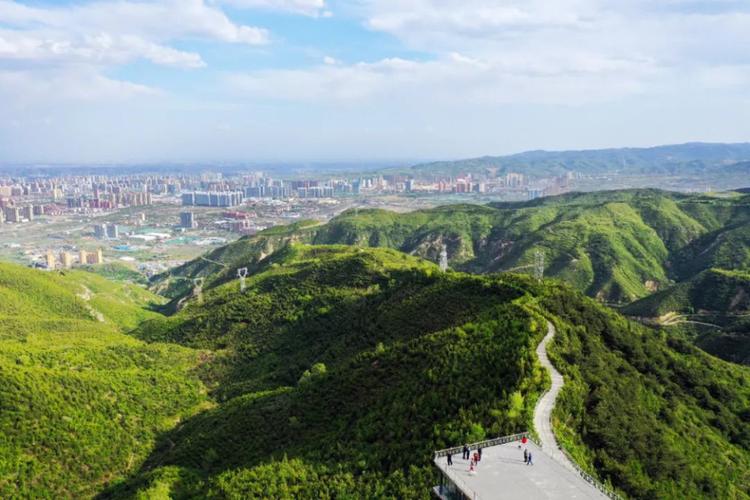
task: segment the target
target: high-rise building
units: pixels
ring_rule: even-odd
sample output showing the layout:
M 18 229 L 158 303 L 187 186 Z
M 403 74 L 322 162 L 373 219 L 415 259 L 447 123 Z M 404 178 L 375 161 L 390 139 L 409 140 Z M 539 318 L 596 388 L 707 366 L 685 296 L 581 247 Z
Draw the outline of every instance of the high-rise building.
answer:
M 118 239 L 119 237 L 119 227 L 115 224 L 108 224 L 106 227 L 106 233 L 108 238 L 111 239 Z
M 60 259 L 61 265 L 63 268 L 68 269 L 72 268 L 73 262 L 73 255 L 67 251 L 63 251 L 60 255 Z
M 244 194 L 242 191 L 210 191 L 206 192 L 182 193 L 182 206 L 188 206 L 224 207 L 230 207 L 239 205 L 243 202 Z
M 22 208 L 22 216 L 26 219 L 30 221 L 34 219 L 34 207 L 32 206 L 26 206 Z
M 97 248 L 96 252 L 88 253 L 87 256 L 86 263 L 91 264 L 102 264 L 103 262 L 103 253 L 101 248 Z
M 80 249 L 79 252 L 79 264 L 84 265 L 88 263 L 88 253 L 85 249 Z
M 185 228 L 191 229 L 196 227 L 196 223 L 195 218 L 193 212 L 180 212 L 180 227 Z
M 97 224 L 94 228 L 95 236 L 96 238 L 101 239 L 105 239 L 107 236 L 107 228 L 105 224 Z
M 46 253 L 46 265 L 47 269 L 55 269 L 56 265 L 56 259 L 53 251 L 48 249 Z
M 12 222 L 17 223 L 21 221 L 21 212 L 20 208 L 16 207 L 4 207 L 5 218 L 7 222 Z

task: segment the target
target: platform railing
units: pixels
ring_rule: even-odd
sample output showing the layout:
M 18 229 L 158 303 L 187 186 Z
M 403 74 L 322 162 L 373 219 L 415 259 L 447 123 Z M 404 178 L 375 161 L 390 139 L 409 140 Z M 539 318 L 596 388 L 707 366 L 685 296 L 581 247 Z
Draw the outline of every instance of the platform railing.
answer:
M 580 476 L 598 490 L 612 500 L 624 500 L 624 498 L 611 489 L 606 486 L 597 479 L 585 471 L 579 466 L 568 452 L 562 448 L 559 448 L 568 459 Z
M 445 471 L 444 473 L 445 477 L 457 487 L 465 497 L 467 497 L 472 500 L 481 500 L 479 496 L 473 489 L 468 486 L 466 482 L 459 477 L 450 473 L 450 471 Z M 440 468 L 440 466 L 437 461 L 437 456 L 434 463 Z
M 522 433 L 514 434 L 491 439 L 468 444 L 469 450 L 475 450 L 479 448 L 487 448 L 493 446 L 505 444 L 511 442 L 519 441 L 525 437 L 539 446 L 535 439 L 533 439 L 529 432 L 524 432 Z M 451 454 L 457 454 L 463 450 L 464 446 L 459 446 L 436 451 L 435 454 L 435 458 L 443 457 L 450 453 Z

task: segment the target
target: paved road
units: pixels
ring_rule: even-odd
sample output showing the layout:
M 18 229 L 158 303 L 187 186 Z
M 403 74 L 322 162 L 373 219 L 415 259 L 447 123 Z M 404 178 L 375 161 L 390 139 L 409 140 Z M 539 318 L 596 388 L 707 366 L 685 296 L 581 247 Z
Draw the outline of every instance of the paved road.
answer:
M 549 360 L 546 350 L 548 343 L 553 339 L 556 332 L 554 325 L 547 323 L 548 330 L 547 334 L 537 347 L 536 352 L 541 365 L 550 373 L 552 383 L 549 391 L 538 400 L 534 413 L 534 427 L 539 437 L 542 450 L 568 469 L 575 471 L 574 466 L 559 448 L 551 426 L 551 415 L 557 397 L 564 384 L 563 376 L 556 370 Z

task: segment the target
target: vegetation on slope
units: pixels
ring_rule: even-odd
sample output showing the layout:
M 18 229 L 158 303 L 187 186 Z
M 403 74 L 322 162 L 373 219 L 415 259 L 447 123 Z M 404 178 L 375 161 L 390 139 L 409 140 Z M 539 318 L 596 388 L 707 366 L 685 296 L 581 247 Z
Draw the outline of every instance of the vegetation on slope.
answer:
M 750 273 L 712 268 L 699 274 L 687 281 L 679 283 L 667 289 L 635 302 L 624 309 L 625 314 L 637 316 L 657 317 L 673 312 L 689 314 L 698 313 L 708 313 L 712 315 L 729 314 L 742 314 L 750 311 Z
M 554 412 L 555 428 L 562 442 L 574 455 L 579 463 L 587 464 L 633 498 L 747 498 L 750 494 L 750 374 L 746 368 L 729 364 L 707 355 L 682 340 L 628 321 L 580 296 L 553 287 L 546 289 L 542 304 L 555 318 L 559 333 L 551 348 L 553 361 L 567 379 Z
M 151 450 L 156 436 L 171 427 L 180 416 L 190 414 L 205 398 L 203 386 L 191 372 L 198 363 L 198 353 L 177 345 L 146 344 L 120 332 L 134 327 L 143 320 L 155 318 L 155 314 L 144 308 L 156 297 L 142 288 L 109 282 L 98 276 L 82 272 L 48 273 L 0 263 L 0 407 L 0 496 L 4 498 L 79 498 L 93 496 L 111 481 L 137 469 Z
M 379 210 L 347 211 L 326 224 L 281 228 L 233 243 L 156 280 L 156 286 L 162 288 L 178 281 L 183 284 L 171 297 L 183 298 L 190 293 L 192 276 L 208 276 L 207 288 L 232 280 L 238 266 L 256 270 L 265 256 L 288 242 L 388 247 L 436 261 L 443 246 L 447 247 L 451 268 L 480 274 L 510 269 L 530 272 L 536 250 L 544 251 L 546 261 L 545 275 L 562 279 L 588 294 L 605 302 L 626 304 L 668 286 L 672 280 L 683 281 L 708 268 L 750 269 L 746 234 L 750 225 L 750 200 L 745 196 L 723 198 L 669 193 L 653 190 L 622 191 L 572 194 L 520 203 L 506 203 L 489 206 L 458 205 L 400 214 Z
M 635 302 L 622 310 L 628 315 L 649 318 L 651 322 L 658 324 L 671 335 L 692 339 L 694 343 L 708 352 L 727 360 L 739 363 L 750 364 L 750 273 L 717 269 L 710 269 L 700 273 L 692 279 L 677 284 L 667 289 Z
M 206 291 L 202 304 L 194 300 L 172 318 L 147 322 L 137 333 L 144 338 L 167 340 L 214 350 L 214 359 L 203 370 L 221 404 L 184 422 L 167 435 L 139 473 L 106 494 L 115 497 L 168 493 L 177 497 L 241 498 L 269 492 L 280 498 L 380 497 L 426 498 L 435 479 L 431 451 L 448 445 L 528 429 L 533 404 L 546 383 L 532 351 L 544 332 L 545 317 L 556 323 L 559 334 L 551 355 L 568 381 L 555 415 L 561 440 L 583 465 L 634 498 L 747 497 L 750 493 L 750 375 L 746 369 L 717 360 L 680 341 L 627 320 L 562 285 L 540 284 L 516 275 L 472 275 L 438 272 L 435 266 L 391 250 L 348 247 L 294 245 L 267 258 L 241 294 L 235 282 Z
M 206 292 L 202 304 L 193 302 L 167 321 L 150 321 L 140 331 L 144 338 L 171 339 L 185 344 L 218 349 L 210 371 L 216 383 L 214 393 L 222 404 L 187 421 L 165 437 L 163 443 L 138 476 L 109 494 L 126 497 L 141 492 L 166 489 L 174 494 L 239 498 L 263 491 L 276 491 L 279 497 L 314 498 L 331 496 L 425 498 L 435 479 L 430 459 L 433 450 L 457 443 L 528 429 L 535 400 L 546 383 L 533 351 L 544 332 L 544 320 L 526 307 L 528 280 L 516 277 L 484 277 L 439 272 L 435 265 L 392 250 L 333 246 L 291 246 L 270 258 L 264 270 L 249 280 L 245 294 L 232 282 Z

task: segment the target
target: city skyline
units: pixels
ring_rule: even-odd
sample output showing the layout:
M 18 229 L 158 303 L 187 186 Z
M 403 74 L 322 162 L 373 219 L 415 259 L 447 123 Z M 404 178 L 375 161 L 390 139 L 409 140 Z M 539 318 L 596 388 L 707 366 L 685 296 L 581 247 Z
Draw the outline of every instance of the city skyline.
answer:
M 506 154 L 535 149 L 559 150 L 652 145 L 695 141 L 742 142 L 750 140 L 744 124 L 750 117 L 749 7 L 741 2 L 672 1 L 656 3 L 583 0 L 514 2 L 365 0 L 350 2 L 315 0 L 282 0 L 21 2 L 0 0 L 0 102 L 5 112 L 0 124 L 0 163 L 26 162 L 293 161 L 368 161 L 455 158 Z

